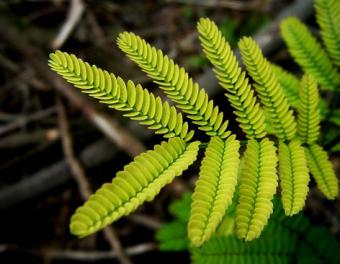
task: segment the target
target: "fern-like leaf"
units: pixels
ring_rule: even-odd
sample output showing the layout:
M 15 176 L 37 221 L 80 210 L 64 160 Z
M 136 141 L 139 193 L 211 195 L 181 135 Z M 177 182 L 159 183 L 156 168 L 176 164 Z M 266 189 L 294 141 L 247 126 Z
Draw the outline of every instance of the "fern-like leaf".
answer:
M 287 144 L 283 142 L 279 142 L 279 155 L 280 177 L 281 192 L 283 207 L 286 215 L 290 216 L 295 214 L 299 212 L 304 207 L 306 199 L 308 193 L 309 173 L 307 166 L 307 162 L 303 148 L 298 140 L 294 140 Z
M 296 109 L 298 107 L 299 101 L 299 89 L 300 85 L 299 80 L 296 76 L 290 73 L 279 66 L 272 64 L 272 69 L 288 101 L 291 107 L 292 107 Z
M 255 82 L 254 86 L 265 109 L 269 114 L 271 123 L 276 131 L 278 137 L 283 140 L 291 140 L 294 136 L 296 132 L 296 123 L 294 119 L 293 112 L 290 108 L 288 101 L 284 94 L 282 89 L 273 71 L 269 62 L 264 57 L 257 43 L 251 37 L 244 37 L 239 42 L 239 46 L 243 61 L 250 75 L 251 75 Z
M 239 164 L 239 149 L 240 143 L 233 136 L 224 141 L 218 137 L 213 137 L 210 141 L 206 150 L 204 158 L 201 165 L 199 178 L 196 184 L 195 190 L 192 196 L 191 212 L 188 227 L 188 236 L 194 246 L 200 246 L 213 235 L 218 225 L 221 221 L 227 209 L 231 204 L 237 181 L 237 177 Z
M 187 141 L 192 138 L 194 131 L 188 131 L 188 124 L 184 122 L 181 114 L 176 112 L 175 106 L 170 107 L 167 102 L 162 102 L 160 98 L 153 95 L 139 85 L 136 86 L 131 80 L 126 84 L 121 78 L 102 70 L 94 65 L 90 66 L 87 62 L 85 62 L 73 55 L 70 55 L 64 52 L 58 51 L 50 55 L 49 66 L 66 80 L 82 90 L 82 92 L 86 93 L 93 97 L 98 99 L 103 103 L 108 104 L 110 108 L 127 112 L 129 112 L 124 115 L 134 120 L 138 120 L 141 124 L 149 126 L 148 128 L 156 130 L 156 133 L 161 134 L 168 138 L 176 136 L 180 137 Z
M 289 17 L 281 22 L 281 34 L 290 52 L 294 59 L 303 69 L 307 73 L 312 74 L 322 88 L 329 90 L 333 90 L 337 88 L 340 83 L 340 77 L 333 66 L 331 61 L 324 50 L 307 28 L 301 21 L 293 17 Z
M 218 106 L 214 106 L 213 101 L 209 99 L 207 94 L 204 89 L 200 89 L 198 84 L 191 79 L 182 67 L 181 68 L 159 50 L 153 47 L 140 37 L 128 32 L 120 33 L 117 41 L 120 49 L 127 54 L 128 57 L 135 62 L 153 79 L 155 83 L 159 85 L 171 99 L 177 103 L 178 107 L 182 109 L 194 123 L 199 126 L 199 129 L 204 131 L 211 136 L 219 136 L 226 139 L 231 133 L 227 129 L 228 121 L 224 121 L 223 113 L 219 111 Z
M 246 134 L 248 138 L 263 138 L 266 134 L 266 129 L 263 111 L 255 97 L 245 73 L 240 67 L 236 58 L 232 51 L 230 46 L 221 33 L 215 23 L 207 18 L 201 18 L 197 26 L 199 34 L 199 37 L 203 50 L 207 57 L 214 66 L 214 70 L 221 86 L 229 92 L 225 94 L 235 110 L 234 114 L 238 117 L 235 119 L 239 122 L 240 126 Z
M 156 145 L 153 150 L 148 151 L 137 156 L 134 161 L 124 167 L 124 170 L 117 173 L 116 177 L 109 183 L 104 184 L 96 193 L 91 196 L 85 204 L 77 209 L 71 220 L 70 227 L 71 233 L 79 237 L 83 237 L 95 232 L 103 228 L 119 218 L 132 212 L 145 201 L 151 201 L 159 192 L 164 186 L 172 181 L 174 177 L 179 175 L 191 165 L 196 158 L 200 142 L 196 141 L 187 145 L 182 139 L 175 137 L 166 142 L 162 142 L 161 145 Z
M 329 55 L 333 61 L 336 66 L 340 67 L 340 6 L 340 0 L 315 0 L 315 5 L 316 15 L 317 21 L 321 29 L 321 34 L 323 42 L 325 45 Z
M 339 183 L 334 171 L 332 167 L 332 163 L 329 161 L 327 152 L 320 146 L 316 144 L 313 144 L 305 148 L 305 151 L 310 171 L 315 180 L 320 191 L 329 199 L 334 199 L 337 197 L 339 190 Z
M 320 128 L 319 99 L 317 84 L 313 76 L 309 75 L 304 75 L 302 79 L 299 93 L 300 99 L 300 103 L 298 109 L 297 130 L 300 137 L 303 143 L 312 144 L 318 139 L 319 135 Z
M 291 263 L 292 258 L 297 241 L 296 235 L 292 234 L 287 230 L 278 225 L 271 224 L 265 229 L 265 234 L 255 241 L 248 242 L 240 241 L 234 236 L 230 236 L 214 237 L 200 248 L 192 249 L 192 259 L 194 264 L 204 264 L 231 263 L 240 264 L 244 263 L 259 264 L 276 264 Z
M 239 199 L 236 211 L 236 220 L 237 236 L 247 241 L 249 241 L 259 237 L 271 214 L 273 209 L 272 199 L 276 191 L 277 183 L 278 180 L 276 172 L 277 159 L 276 154 L 276 149 L 273 143 L 266 138 L 260 142 L 253 140 L 249 140 L 247 144 L 247 148 L 244 154 L 242 164 L 240 175 L 240 188 Z

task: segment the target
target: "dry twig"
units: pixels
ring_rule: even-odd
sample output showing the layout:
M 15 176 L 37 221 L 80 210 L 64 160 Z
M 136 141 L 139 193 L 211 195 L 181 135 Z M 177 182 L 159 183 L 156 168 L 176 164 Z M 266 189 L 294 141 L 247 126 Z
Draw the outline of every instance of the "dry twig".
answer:
M 62 141 L 63 149 L 66 161 L 71 170 L 73 176 L 78 186 L 79 191 L 81 196 L 83 200 L 87 200 L 91 196 L 92 192 L 90 185 L 85 174 L 85 170 L 79 161 L 76 157 L 74 153 L 73 146 L 73 142 L 67 118 L 65 108 L 63 104 L 61 99 L 57 96 L 58 118 Z M 106 239 L 112 248 L 115 252 L 116 256 L 122 264 L 130 264 L 132 263 L 125 253 L 113 227 L 106 227 L 103 231 Z
M 71 2 L 69 11 L 66 19 L 59 32 L 51 44 L 52 49 L 58 49 L 62 46 L 69 36 L 77 24 L 80 20 L 83 13 L 85 9 L 85 5 L 82 0 L 72 0 Z

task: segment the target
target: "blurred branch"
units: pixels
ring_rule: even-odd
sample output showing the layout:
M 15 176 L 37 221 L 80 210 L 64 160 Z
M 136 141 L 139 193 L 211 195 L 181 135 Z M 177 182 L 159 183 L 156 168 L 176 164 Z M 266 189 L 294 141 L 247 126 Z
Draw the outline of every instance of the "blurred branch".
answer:
M 82 251 L 60 250 L 55 250 L 47 249 L 42 252 L 43 255 L 49 258 L 56 259 L 66 259 L 80 261 L 91 262 L 108 259 L 118 258 L 116 252 L 112 251 Z M 146 252 L 153 251 L 157 249 L 157 245 L 154 243 L 145 243 L 132 246 L 126 248 L 126 254 L 129 256 L 133 256 L 142 254 Z
M 18 182 L 9 186 L 3 187 L 0 191 L 0 209 L 6 209 L 20 202 L 27 200 L 64 183 L 72 177 L 65 161 L 61 161 L 49 166 L 34 174 L 28 175 L 25 178 Z M 87 170 L 88 169 L 93 168 L 104 162 L 111 160 L 118 150 L 107 140 L 100 140 L 86 147 L 80 154 L 80 160 Z
M 29 115 L 23 116 L 17 118 L 12 122 L 5 125 L 0 126 L 0 136 L 7 133 L 25 126 L 29 123 L 44 118 L 53 114 L 56 112 L 56 107 L 52 106 L 52 107 L 38 111 Z
M 260 11 L 266 10 L 268 9 L 270 1 L 264 0 L 243 1 L 229 0 L 208 0 L 210 1 L 202 0 L 165 0 L 166 3 L 178 3 L 190 5 L 197 5 L 207 7 L 216 7 L 225 8 L 242 11 L 257 10 L 257 11 L 262 10 Z
M 52 49 L 59 49 L 64 43 L 67 39 L 74 28 L 80 20 L 83 13 L 85 9 L 85 6 L 82 0 L 72 0 L 71 2 L 69 11 L 66 19 L 59 32 L 51 44 Z
M 69 167 L 74 178 L 78 186 L 79 191 L 81 196 L 83 200 L 87 200 L 91 196 L 92 192 L 90 185 L 85 174 L 85 170 L 79 161 L 74 154 L 72 137 L 64 105 L 63 104 L 61 98 L 57 97 L 58 117 L 59 124 L 61 135 L 64 154 Z M 113 227 L 106 227 L 103 231 L 106 238 L 111 247 L 115 252 L 117 257 L 122 264 L 132 264 L 131 260 L 127 257 L 125 253 Z
M 25 249 L 21 248 L 16 245 L 0 244 L 0 253 L 8 251 L 13 251 L 24 252 L 31 255 L 43 256 L 47 260 L 53 259 L 78 261 L 85 262 L 92 262 L 109 259 L 114 259 L 118 258 L 116 252 L 112 251 L 89 251 L 57 249 L 52 249 L 48 248 L 42 249 Z M 139 244 L 132 246 L 126 248 L 126 254 L 129 256 L 133 256 L 140 255 L 152 251 L 157 250 L 157 246 L 154 242 L 145 243 Z

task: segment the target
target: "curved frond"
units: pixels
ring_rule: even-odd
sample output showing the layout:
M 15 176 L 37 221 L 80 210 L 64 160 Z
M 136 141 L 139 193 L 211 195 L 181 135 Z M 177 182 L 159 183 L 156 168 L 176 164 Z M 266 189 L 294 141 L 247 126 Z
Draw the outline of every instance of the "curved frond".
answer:
M 236 209 L 236 222 L 237 236 L 247 241 L 249 241 L 259 237 L 271 214 L 273 209 L 272 199 L 276 192 L 277 182 L 278 180 L 276 172 L 277 159 L 276 154 L 276 149 L 273 143 L 266 138 L 259 142 L 252 140 L 248 141 L 246 150 L 243 157 L 242 166 L 240 174 L 240 187 L 239 200 Z
M 303 147 L 302 147 L 300 142 L 298 140 L 294 140 L 287 144 L 283 142 L 279 142 L 279 149 L 278 149 L 280 176 L 280 181 L 282 201 L 284 210 L 286 215 L 291 216 L 297 213 L 303 209 L 308 193 L 309 173 L 306 159 Z
M 293 17 L 289 17 L 281 22 L 281 34 L 290 52 L 294 59 L 303 69 L 307 73 L 312 74 L 323 89 L 333 90 L 337 88 L 340 83 L 340 77 L 329 58 L 324 50 L 307 28 L 301 21 Z
M 263 111 L 258 102 L 256 102 L 256 98 L 247 78 L 245 73 L 241 68 L 230 46 L 221 33 L 215 23 L 207 18 L 201 18 L 197 27 L 202 48 L 207 57 L 214 66 L 214 70 L 221 86 L 227 91 L 226 95 L 233 108 L 235 109 L 234 113 L 237 117 L 236 119 L 242 129 L 246 134 L 248 138 L 263 138 L 266 134 L 266 129 L 264 115 Z
M 296 109 L 298 107 L 299 101 L 299 89 L 300 85 L 299 80 L 296 76 L 290 73 L 279 66 L 277 65 L 271 64 L 272 68 L 273 71 L 288 101 L 290 106 Z
M 244 37 L 239 42 L 239 47 L 243 61 L 249 73 L 255 82 L 254 86 L 262 103 L 264 106 L 265 111 L 269 113 L 271 123 L 276 131 L 278 138 L 285 140 L 290 140 L 295 136 L 296 130 L 296 122 L 295 122 L 292 109 L 290 109 L 288 101 L 284 94 L 282 89 L 273 71 L 269 62 L 264 57 L 257 43 L 251 37 Z
M 317 21 L 321 29 L 321 34 L 323 42 L 325 45 L 329 55 L 333 61 L 336 66 L 340 67 L 340 6 L 340 0 L 315 0 L 315 5 L 316 15 Z
M 215 237 L 208 241 L 200 248 L 196 248 L 192 250 L 192 260 L 194 264 L 204 264 L 231 263 L 240 264 L 244 263 L 259 264 L 276 264 L 291 263 L 295 247 L 297 243 L 297 238 L 295 234 L 292 234 L 287 230 L 278 225 L 270 224 L 265 231 L 266 233 L 258 239 L 250 242 L 246 242 L 239 240 L 234 236 L 227 236 Z
M 192 138 L 194 131 L 188 131 L 188 124 L 184 122 L 181 114 L 176 112 L 175 107 L 171 106 L 166 102 L 163 103 L 160 98 L 155 96 L 139 85 L 136 86 L 131 80 L 126 84 L 121 78 L 107 72 L 93 65 L 92 66 L 73 55 L 70 55 L 64 52 L 58 51 L 50 55 L 49 66 L 66 80 L 92 97 L 99 99 L 101 103 L 108 104 L 111 109 L 128 112 L 124 115 L 134 120 L 138 120 L 141 124 L 146 125 L 151 129 L 155 130 L 157 134 L 164 134 L 164 137 L 168 138 L 176 136 L 180 137 L 187 141 Z
M 309 75 L 304 75 L 301 82 L 299 94 L 300 98 L 300 103 L 298 108 L 297 131 L 303 143 L 311 144 L 318 140 L 320 128 L 319 100 L 319 96 L 318 91 L 317 84 L 313 76 Z
M 311 173 L 315 180 L 320 191 L 329 199 L 334 199 L 338 196 L 339 188 L 339 184 L 338 180 L 331 163 L 329 159 L 326 151 L 324 151 L 322 147 L 316 144 L 313 144 L 305 148 L 305 151 L 309 168 Z
M 209 100 L 208 95 L 204 89 L 200 89 L 198 84 L 191 79 L 182 67 L 181 68 L 159 50 L 153 47 L 140 37 L 132 33 L 124 32 L 119 35 L 117 42 L 120 49 L 132 60 L 148 74 L 160 88 L 164 90 L 168 97 L 177 103 L 178 107 L 182 109 L 194 123 L 199 126 L 199 129 L 204 131 L 211 136 L 219 136 L 226 139 L 231 133 L 227 129 L 228 121 L 224 121 L 223 113 L 219 111 L 218 106 L 214 106 L 213 100 Z
M 146 201 L 152 201 L 164 186 L 172 181 L 174 177 L 179 175 L 191 165 L 195 161 L 198 151 L 200 142 L 196 141 L 187 145 L 182 139 L 175 137 L 154 147 L 154 150 L 150 150 L 137 156 L 134 161 L 124 167 L 123 171 L 118 172 L 112 182 L 104 184 L 100 189 L 87 200 L 83 206 L 79 207 L 71 218 L 70 229 L 71 233 L 79 237 L 83 237 L 93 233 L 103 228 L 119 218 L 132 212 L 139 206 Z
M 202 163 L 198 180 L 192 198 L 191 212 L 188 225 L 188 235 L 193 245 L 199 247 L 212 236 L 222 219 L 227 209 L 231 204 L 237 181 L 239 162 L 239 150 L 240 144 L 233 135 L 225 141 L 218 137 L 212 137 L 205 152 L 205 156 Z

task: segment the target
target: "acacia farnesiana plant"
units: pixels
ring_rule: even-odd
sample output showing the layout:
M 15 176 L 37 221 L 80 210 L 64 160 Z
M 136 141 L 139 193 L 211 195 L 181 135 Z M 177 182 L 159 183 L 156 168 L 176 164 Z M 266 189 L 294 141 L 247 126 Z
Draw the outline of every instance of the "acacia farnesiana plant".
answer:
M 119 47 L 151 77 L 176 105 L 199 129 L 206 132 L 210 139 L 207 145 L 192 200 L 191 211 L 188 226 L 188 236 L 193 246 L 200 246 L 212 237 L 231 204 L 237 184 L 239 189 L 236 210 L 236 232 L 239 238 L 249 241 L 259 237 L 273 210 L 272 200 L 276 191 L 278 178 L 276 167 L 279 159 L 285 169 L 280 169 L 282 199 L 286 214 L 293 215 L 303 208 L 308 188 L 308 173 L 305 159 L 296 130 L 296 123 L 286 98 L 268 63 L 263 57 L 255 42 L 249 38 L 242 39 L 240 43 L 241 53 L 248 71 L 255 81 L 254 87 L 261 100 L 259 101 L 244 72 L 239 66 L 237 60 L 214 23 L 207 19 L 201 19 L 198 28 L 203 49 L 215 67 L 217 75 L 229 101 L 235 109 L 236 118 L 247 138 L 246 148 L 240 165 L 240 143 L 227 128 L 228 122 L 203 89 L 189 77 L 188 73 L 165 55 L 135 34 L 126 32 L 120 34 L 117 41 Z M 159 192 L 162 187 L 184 171 L 196 158 L 201 142 L 193 140 L 193 132 L 175 108 L 141 87 L 130 81 L 126 82 L 119 77 L 64 52 L 58 51 L 50 55 L 49 65 L 52 69 L 84 92 L 117 110 L 124 111 L 126 116 L 142 124 L 169 139 L 156 146 L 151 150 L 138 156 L 118 173 L 111 183 L 104 184 L 84 205 L 77 209 L 71 220 L 70 229 L 73 234 L 83 237 L 95 232 L 123 216 L 132 212 L 145 201 L 151 201 Z M 275 142 L 269 139 L 265 119 L 264 110 L 268 113 L 279 140 L 279 154 L 277 158 Z

